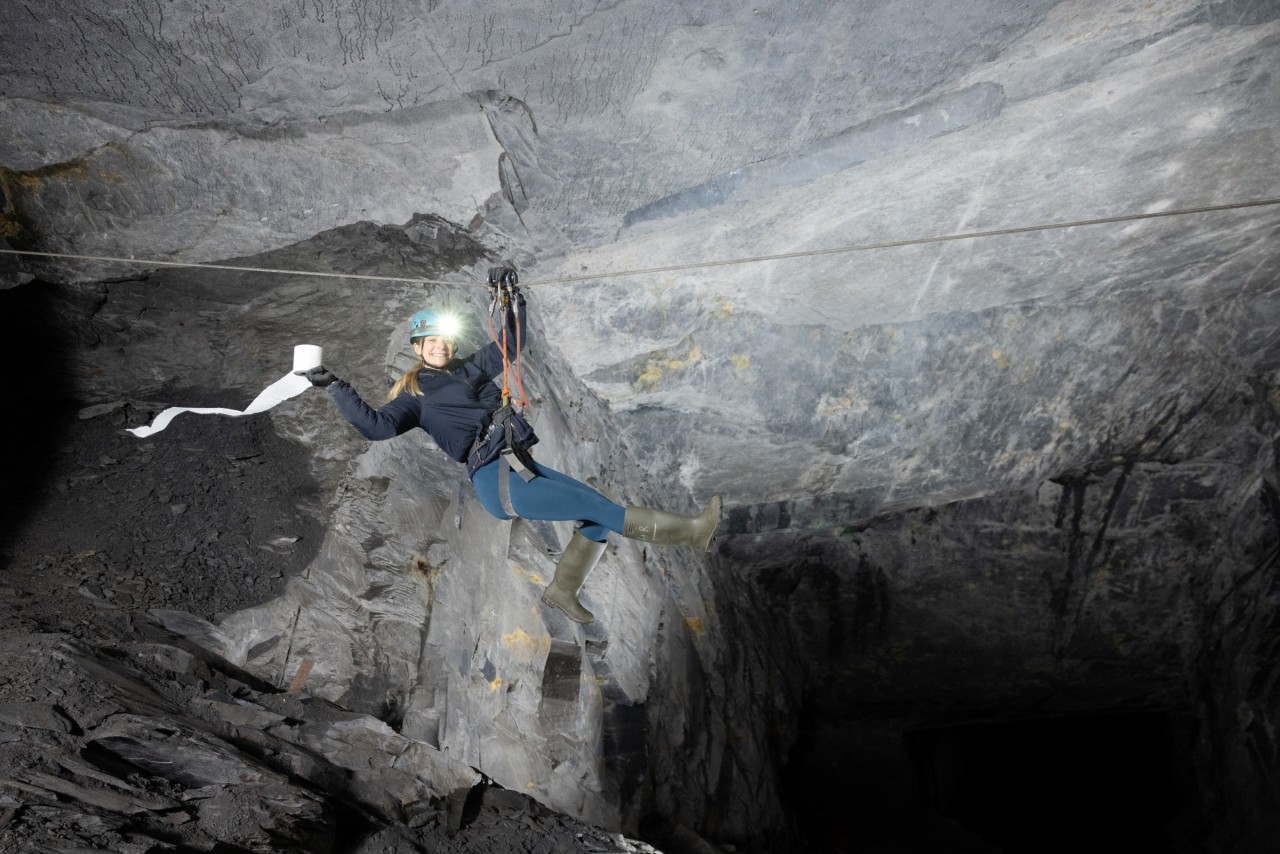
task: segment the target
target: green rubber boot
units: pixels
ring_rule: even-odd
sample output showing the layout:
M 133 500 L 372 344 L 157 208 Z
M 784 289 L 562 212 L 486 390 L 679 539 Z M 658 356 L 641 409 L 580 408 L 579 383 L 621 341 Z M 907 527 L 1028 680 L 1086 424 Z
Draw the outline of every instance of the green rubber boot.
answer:
M 721 516 L 721 501 L 719 496 L 714 496 L 700 515 L 692 517 L 646 508 L 627 506 L 624 518 L 624 537 L 659 544 L 689 545 L 702 552 L 708 549 L 719 525 Z
M 577 593 L 605 550 L 607 543 L 588 540 L 576 530 L 558 562 L 552 583 L 544 590 L 541 601 L 560 610 L 572 621 L 584 624 L 594 622 L 594 615 L 580 604 Z

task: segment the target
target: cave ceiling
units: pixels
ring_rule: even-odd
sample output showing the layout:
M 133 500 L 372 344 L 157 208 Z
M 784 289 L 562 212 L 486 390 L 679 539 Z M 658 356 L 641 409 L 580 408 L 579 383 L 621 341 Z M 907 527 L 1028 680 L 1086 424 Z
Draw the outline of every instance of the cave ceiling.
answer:
M 1264 373 L 1275 368 L 1276 207 L 1264 206 L 828 254 L 809 252 L 1244 203 L 1276 196 L 1275 8 L 1267 3 L 1160 3 L 1114 9 L 1086 3 L 989 1 L 943 12 L 935 3 L 845 4 L 547 4 L 143 3 L 106 12 L 93 3 L 58 2 L 15 12 L 4 37 L 1 161 L 6 170 L 6 232 L 14 248 L 195 262 L 250 258 L 362 220 L 400 226 L 425 213 L 471 228 L 491 254 L 516 260 L 528 281 L 584 278 L 534 287 L 539 335 L 611 409 L 658 476 L 700 497 L 722 491 L 731 505 L 795 501 L 794 524 L 818 524 L 833 500 L 865 519 L 880 511 L 1017 488 L 1143 442 L 1144 413 L 1205 395 L 1226 362 Z M 347 325 L 384 334 L 422 292 L 371 281 Z M 80 278 L 129 275 L 125 266 L 68 266 Z M 782 255 L 788 257 L 715 267 L 711 262 Z M 632 269 L 692 267 L 624 276 Z M 345 350 L 337 329 L 329 352 Z

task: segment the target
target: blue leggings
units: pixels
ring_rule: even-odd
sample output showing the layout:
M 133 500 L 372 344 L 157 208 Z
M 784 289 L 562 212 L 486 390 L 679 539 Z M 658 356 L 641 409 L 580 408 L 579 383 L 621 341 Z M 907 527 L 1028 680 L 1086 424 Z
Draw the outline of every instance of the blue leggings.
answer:
M 509 477 L 511 505 L 520 517 L 535 520 L 562 521 L 581 521 L 580 533 L 588 539 L 598 542 L 606 541 L 608 532 L 622 534 L 625 509 L 588 486 L 541 463 L 535 463 L 538 476 L 527 482 L 515 471 L 511 471 Z M 500 462 L 495 460 L 477 470 L 471 480 L 482 505 L 491 515 L 502 520 L 510 519 L 501 506 L 498 485 Z

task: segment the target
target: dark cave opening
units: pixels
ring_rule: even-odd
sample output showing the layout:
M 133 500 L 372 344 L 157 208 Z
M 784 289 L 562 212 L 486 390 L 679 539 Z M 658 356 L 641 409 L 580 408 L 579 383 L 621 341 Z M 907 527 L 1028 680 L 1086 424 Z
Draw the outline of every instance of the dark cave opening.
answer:
M 918 730 L 905 737 L 916 770 L 924 805 L 978 835 L 1007 854 L 1069 852 L 1096 850 L 1170 852 L 1179 850 L 1169 828 L 1186 803 L 1173 716 L 1164 710 L 1120 713 L 1099 713 Z
M 78 336 L 69 333 L 60 320 L 67 299 L 61 287 L 38 280 L 21 286 L 0 290 L 0 360 L 5 366 L 5 396 L 7 416 L 0 427 L 0 442 L 9 451 L 4 478 L 0 478 L 0 506 L 4 510 L 0 524 L 0 565 L 8 565 L 11 542 L 37 508 L 37 497 L 45 486 L 51 468 L 76 407 L 77 384 L 70 354 Z

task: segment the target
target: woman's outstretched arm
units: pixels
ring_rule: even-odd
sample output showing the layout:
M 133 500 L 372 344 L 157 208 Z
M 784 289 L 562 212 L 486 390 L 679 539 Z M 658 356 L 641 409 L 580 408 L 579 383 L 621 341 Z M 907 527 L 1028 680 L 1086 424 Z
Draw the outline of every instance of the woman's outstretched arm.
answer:
M 407 393 L 403 393 L 379 409 L 371 408 L 348 383 L 339 379 L 328 385 L 327 390 L 340 411 L 362 436 L 371 440 L 381 440 L 395 437 L 419 425 L 420 407 L 415 397 Z

